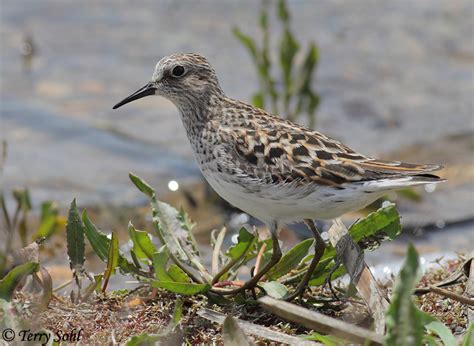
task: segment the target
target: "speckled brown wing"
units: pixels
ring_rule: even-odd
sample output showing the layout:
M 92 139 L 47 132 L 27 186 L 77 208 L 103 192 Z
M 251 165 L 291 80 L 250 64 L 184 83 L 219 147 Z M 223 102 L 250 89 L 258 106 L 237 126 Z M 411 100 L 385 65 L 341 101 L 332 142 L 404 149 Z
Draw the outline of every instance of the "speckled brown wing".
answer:
M 420 165 L 391 161 L 376 160 L 358 153 L 339 142 L 318 132 L 310 130 L 275 117 L 273 117 L 271 124 L 261 123 L 257 116 L 253 122 L 250 130 L 248 125 L 228 131 L 228 135 L 232 137 L 229 141 L 233 145 L 244 171 L 251 172 L 258 178 L 269 180 L 273 183 L 298 182 L 313 182 L 321 185 L 336 186 L 346 183 L 375 180 L 405 176 L 421 176 L 436 180 L 438 176 L 427 174 L 442 167 L 437 165 Z

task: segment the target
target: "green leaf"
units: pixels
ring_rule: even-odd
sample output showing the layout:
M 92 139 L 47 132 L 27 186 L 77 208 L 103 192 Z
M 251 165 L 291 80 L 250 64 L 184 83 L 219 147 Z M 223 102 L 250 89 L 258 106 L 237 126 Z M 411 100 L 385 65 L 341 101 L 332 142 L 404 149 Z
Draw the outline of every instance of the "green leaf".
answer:
M 174 281 L 168 273 L 166 267 L 167 269 L 167 265 L 169 258 L 169 256 L 166 250 L 166 245 L 163 245 L 157 252 L 153 254 L 153 265 L 155 273 L 155 277 L 160 281 Z
M 138 189 L 146 195 L 151 198 L 155 195 L 155 191 L 150 185 L 140 178 L 131 172 L 130 171 L 129 176 L 131 180 Z
M 110 240 L 106 234 L 97 229 L 97 227 L 92 223 L 87 214 L 87 211 L 84 209 L 82 213 L 82 220 L 85 227 L 84 228 L 86 236 L 90 243 L 94 251 L 103 262 L 107 261 L 108 253 L 110 244 Z
M 302 339 L 316 341 L 320 342 L 324 345 L 327 346 L 331 346 L 344 345 L 346 341 L 342 339 L 331 335 L 323 335 L 318 333 L 314 331 L 313 330 L 310 334 L 303 336 L 302 335 Z
M 275 280 L 288 273 L 293 269 L 298 266 L 302 259 L 306 257 L 310 248 L 314 244 L 314 239 L 306 239 L 295 246 L 283 256 L 280 260 L 266 275 L 270 280 Z
M 236 244 L 232 246 L 227 250 L 226 254 L 231 260 L 235 260 L 239 258 L 245 254 L 250 248 L 254 244 L 255 236 L 247 231 L 243 226 L 239 231 L 238 240 Z
M 133 243 L 133 250 L 138 258 L 143 259 L 147 258 L 151 260 L 153 259 L 153 254 L 157 251 L 150 238 L 150 236 L 147 231 L 136 230 L 132 224 L 133 223 L 129 223 L 128 229 L 129 235 Z
M 153 219 L 153 225 L 160 240 L 164 244 L 166 244 L 173 260 L 181 261 L 191 266 L 200 272 L 203 277 L 210 280 L 211 277 L 204 265 L 202 259 L 199 255 L 192 233 L 192 226 L 187 215 L 183 212 L 181 213 L 171 206 L 156 199 L 155 191 L 145 182 L 134 174 L 130 173 L 130 178 L 139 189 L 151 198 L 151 204 Z
M 153 224 L 162 243 L 167 245 L 168 250 L 172 253 L 174 257 L 199 271 L 199 272 L 206 280 L 210 280 L 211 276 L 203 264 L 204 262 L 196 248 L 196 243 L 192 234 L 192 225 L 189 223 L 187 215 L 180 213 L 174 208 L 168 204 L 162 202 L 152 198 L 151 204 L 153 215 Z
M 474 345 L 474 323 L 471 323 L 471 324 L 468 328 L 463 340 L 462 346 L 470 346 Z
M 435 317 L 421 310 L 417 309 L 420 317 L 419 318 L 427 331 L 431 332 L 437 335 L 442 341 L 444 346 L 455 346 L 458 344 L 451 331 L 451 330 L 442 323 Z
M 191 281 L 188 275 L 180 268 L 175 264 L 172 264 L 168 270 L 168 275 L 171 277 L 173 281 L 178 282 L 186 283 L 190 283 Z
M 225 318 L 223 325 L 223 331 L 222 335 L 224 346 L 247 346 L 251 345 L 250 341 L 245 334 L 238 324 L 236 319 L 230 315 Z
M 288 102 L 291 96 L 292 86 L 292 82 L 291 73 L 293 65 L 293 61 L 299 49 L 299 45 L 292 34 L 290 30 L 286 28 L 283 33 L 280 44 L 280 63 L 282 68 L 283 76 L 283 80 L 285 88 L 285 102 Z
M 173 328 L 175 328 L 179 323 L 182 317 L 183 311 L 183 299 L 179 297 L 178 297 L 176 301 L 176 302 L 172 318 L 168 327 L 172 329 Z
M 286 0 L 279 0 L 278 3 L 278 16 L 283 23 L 288 23 L 290 16 L 288 9 L 287 10 Z
M 326 283 L 326 280 L 329 275 L 331 271 L 331 266 L 327 266 L 321 270 L 317 268 L 314 273 L 311 280 L 308 282 L 308 286 L 318 286 L 322 285 Z M 346 270 L 344 266 L 341 266 L 338 268 L 332 273 L 331 278 L 333 280 L 346 274 Z M 334 264 L 333 260 L 329 263 Z
M 258 56 L 257 47 L 255 41 L 249 36 L 244 34 L 236 27 L 234 27 L 232 31 L 235 37 L 241 42 L 244 47 L 245 46 L 256 63 L 257 61 L 257 54 Z
M 319 59 L 319 52 L 316 43 L 312 42 L 304 58 L 303 63 L 299 69 L 297 77 L 294 84 L 295 93 L 300 95 L 300 98 L 298 102 L 297 112 L 301 111 L 303 107 L 305 95 L 312 94 L 311 89 L 311 83 L 313 79 L 313 73 Z
M 389 308 L 386 315 L 386 324 L 387 328 L 386 345 L 422 345 L 423 333 L 424 326 L 418 310 L 415 306 L 412 300 L 412 296 L 414 288 L 419 276 L 419 264 L 418 255 L 414 247 L 410 244 L 408 248 L 407 257 L 403 266 L 395 283 L 394 289 Z
M 86 236 L 94 251 L 103 262 L 107 262 L 111 239 L 107 235 L 101 231 L 92 223 L 87 214 L 85 209 L 82 214 L 82 219 Z M 140 274 L 139 267 L 140 266 L 136 266 L 126 259 L 119 251 L 119 260 L 118 264 L 120 269 L 123 273 L 129 273 Z
M 391 203 L 390 205 L 385 206 L 370 214 L 366 217 L 358 221 L 351 226 L 348 231 L 352 238 L 363 248 L 372 248 L 373 243 L 379 244 L 382 240 L 393 240 L 401 233 L 400 217 L 395 205 Z
M 162 281 L 152 280 L 151 283 L 152 287 L 165 289 L 171 292 L 186 295 L 193 295 L 206 292 L 212 287 L 208 284 L 203 284 L 185 283 L 170 281 Z
M 85 260 L 84 226 L 82 223 L 76 204 L 76 200 L 74 199 L 71 204 L 68 214 L 68 218 L 66 226 L 67 242 L 67 252 L 69 257 L 70 263 L 70 268 L 76 270 L 82 268 Z
M 263 109 L 264 109 L 265 104 L 264 99 L 264 95 L 260 92 L 256 93 L 252 96 L 252 104 L 256 107 Z
M 142 334 L 132 336 L 130 339 L 128 339 L 125 345 L 128 346 L 152 346 L 157 344 L 163 337 L 163 335 L 159 334 L 149 334 L 145 332 L 141 333 Z
M 106 269 L 104 273 L 104 285 L 102 290 L 104 293 L 106 289 L 108 284 L 108 281 L 115 271 L 115 269 L 118 265 L 119 261 L 119 244 L 118 239 L 115 234 L 116 233 L 112 233 L 111 241 L 109 247 L 107 261 L 107 265 Z
M 401 230 L 400 221 L 400 217 L 396 209 L 394 204 L 389 204 L 368 215 L 368 216 L 358 221 L 349 228 L 348 232 L 355 242 L 363 249 L 374 250 L 383 240 L 391 240 L 400 234 Z M 328 259 L 333 259 L 336 255 L 336 251 L 334 247 L 327 245 L 324 254 L 321 259 L 321 262 Z
M 58 229 L 59 219 L 59 212 L 57 203 L 50 201 L 46 201 L 41 204 L 40 224 L 37 231 L 32 237 L 35 240 L 41 238 L 47 238 L 51 236 Z
M 269 282 L 265 282 L 262 286 L 266 293 L 270 296 L 276 299 L 284 299 L 288 294 L 288 290 L 286 286 L 276 281 L 271 281 Z
M 17 203 L 18 207 L 23 211 L 26 212 L 31 210 L 32 209 L 32 205 L 30 196 L 29 191 L 28 189 L 13 189 L 12 194 Z
M 35 262 L 28 262 L 17 266 L 10 270 L 4 278 L 0 282 L 0 299 L 3 299 L 9 301 L 11 298 L 17 285 L 27 276 L 38 271 L 39 269 L 39 263 Z

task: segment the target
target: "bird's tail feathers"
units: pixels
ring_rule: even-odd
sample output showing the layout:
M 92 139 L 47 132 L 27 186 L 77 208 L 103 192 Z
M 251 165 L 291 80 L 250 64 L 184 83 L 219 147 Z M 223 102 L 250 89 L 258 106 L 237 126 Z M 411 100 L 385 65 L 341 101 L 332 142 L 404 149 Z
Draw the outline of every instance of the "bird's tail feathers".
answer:
M 377 180 L 371 181 L 366 183 L 366 187 L 371 187 L 377 190 L 394 190 L 417 186 L 422 185 L 431 184 L 435 184 L 447 181 L 435 175 L 429 174 L 420 174 L 418 175 L 414 175 L 397 177 L 393 177 Z

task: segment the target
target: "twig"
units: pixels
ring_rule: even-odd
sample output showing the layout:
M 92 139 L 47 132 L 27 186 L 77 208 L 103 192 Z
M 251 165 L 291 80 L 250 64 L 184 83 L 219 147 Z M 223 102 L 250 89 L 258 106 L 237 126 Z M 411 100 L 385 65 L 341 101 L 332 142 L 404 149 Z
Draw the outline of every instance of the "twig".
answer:
M 263 243 L 258 253 L 255 266 L 254 272 L 257 273 L 259 272 L 263 255 L 266 249 L 267 244 L 265 243 Z
M 236 319 L 239 326 L 246 334 L 249 334 L 279 343 L 287 344 L 292 345 L 322 345 L 311 341 L 304 340 L 297 337 L 291 336 L 283 333 L 277 332 L 265 327 L 246 321 Z M 197 312 L 198 315 L 203 318 L 218 324 L 223 324 L 226 317 L 226 315 L 216 311 L 204 308 Z
M 258 302 L 266 309 L 280 317 L 316 331 L 335 336 L 340 337 L 352 342 L 365 344 L 367 340 L 374 345 L 382 345 L 384 336 L 365 329 L 348 323 L 296 305 L 266 296 L 259 299 Z
M 460 302 L 467 305 L 474 306 L 474 300 L 473 298 L 469 298 L 441 288 L 434 286 L 429 286 L 430 291 L 432 292 L 446 297 Z
M 458 284 L 465 279 L 465 277 L 469 275 L 469 269 L 473 260 L 474 254 L 473 252 L 457 269 L 457 270 L 450 275 L 445 279 L 434 284 L 434 286 L 441 288 L 449 287 Z M 431 292 L 430 287 L 420 287 L 414 290 L 414 294 L 419 296 L 427 293 Z
M 330 241 L 337 251 L 340 240 L 350 241 L 349 245 L 339 250 L 344 253 L 337 253 L 337 256 L 341 256 L 342 261 L 351 277 L 351 280 L 355 285 L 359 293 L 371 312 L 375 325 L 375 331 L 383 335 L 385 328 L 385 312 L 390 304 L 382 294 L 379 286 L 372 273 L 363 259 L 363 254 L 349 236 L 347 229 L 340 219 L 336 219 L 328 232 Z M 358 262 L 358 267 L 355 266 Z
M 66 287 L 72 283 L 74 281 L 71 279 L 67 281 L 61 285 L 53 289 L 53 292 L 56 292 Z
M 216 288 L 225 287 L 230 286 L 243 287 L 245 283 L 241 281 L 221 281 L 223 282 L 219 282 L 215 283 L 213 287 Z
M 211 285 L 213 285 L 219 281 L 220 277 L 226 273 L 237 263 L 243 258 L 245 257 L 248 251 L 248 249 L 250 249 L 252 245 L 250 245 L 247 249 L 247 250 L 243 252 L 240 256 L 234 259 L 229 261 L 214 277 L 211 282 Z
M 219 269 L 219 260 L 221 248 L 225 237 L 226 232 L 226 228 L 224 226 L 221 231 L 219 233 L 217 237 L 216 242 L 214 246 L 212 260 L 212 267 L 211 271 L 214 276 L 218 273 Z

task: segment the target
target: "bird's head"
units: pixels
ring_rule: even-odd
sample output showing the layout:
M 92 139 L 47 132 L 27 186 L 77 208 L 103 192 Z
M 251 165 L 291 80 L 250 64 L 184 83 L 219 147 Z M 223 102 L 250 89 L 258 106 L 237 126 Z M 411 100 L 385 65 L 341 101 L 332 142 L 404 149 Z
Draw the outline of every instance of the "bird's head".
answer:
M 163 96 L 173 102 L 179 108 L 194 102 L 201 102 L 216 93 L 221 94 L 222 91 L 219 85 L 215 71 L 208 62 L 207 59 L 197 54 L 175 54 L 162 58 L 156 65 L 151 81 L 141 88 L 115 105 L 113 110 L 129 102 L 142 98 L 146 96 L 155 95 Z

